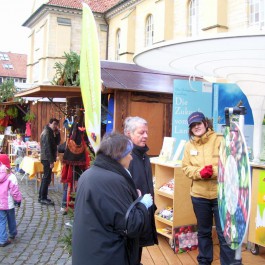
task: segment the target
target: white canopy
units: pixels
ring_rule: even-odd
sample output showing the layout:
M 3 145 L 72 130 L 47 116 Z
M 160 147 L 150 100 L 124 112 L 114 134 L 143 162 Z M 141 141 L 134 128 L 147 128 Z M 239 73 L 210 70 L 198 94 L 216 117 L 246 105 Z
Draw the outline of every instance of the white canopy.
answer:
M 261 126 L 265 111 L 265 33 L 261 31 L 255 34 L 229 35 L 218 34 L 219 37 L 195 39 L 186 39 L 183 41 L 167 42 L 153 46 L 137 54 L 134 58 L 134 62 L 139 65 L 148 68 L 160 71 L 164 71 L 176 74 L 188 75 L 198 77 L 202 77 L 209 81 L 221 80 L 225 82 L 236 83 L 246 95 L 251 106 L 254 119 L 254 138 L 253 147 L 254 159 L 257 160 L 260 152 L 261 134 Z

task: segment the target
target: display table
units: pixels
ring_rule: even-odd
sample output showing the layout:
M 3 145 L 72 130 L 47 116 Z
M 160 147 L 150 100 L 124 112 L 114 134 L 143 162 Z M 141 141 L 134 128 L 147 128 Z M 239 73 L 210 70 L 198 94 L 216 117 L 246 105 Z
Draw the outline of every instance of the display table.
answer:
M 20 169 L 22 169 L 25 173 L 25 175 L 21 178 L 23 179 L 26 174 L 28 175 L 26 180 L 26 182 L 28 178 L 29 180 L 36 179 L 36 189 L 37 187 L 38 181 L 42 180 L 41 179 L 41 175 L 43 172 L 43 166 L 40 160 L 39 159 L 28 156 L 25 156 L 22 161 L 20 165 Z M 61 161 L 57 160 L 54 165 L 54 167 L 51 172 L 55 173 L 52 175 L 52 181 L 54 187 L 54 174 L 56 175 L 60 175 L 62 167 Z
M 249 228 L 248 241 L 257 245 L 265 247 L 265 164 L 257 164 L 251 163 L 252 175 L 252 179 L 251 202 L 251 210 L 250 215 Z

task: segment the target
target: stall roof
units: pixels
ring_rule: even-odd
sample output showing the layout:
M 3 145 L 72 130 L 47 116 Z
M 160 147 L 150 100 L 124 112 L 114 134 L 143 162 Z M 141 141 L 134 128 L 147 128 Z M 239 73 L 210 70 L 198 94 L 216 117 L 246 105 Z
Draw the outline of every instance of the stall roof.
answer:
M 132 63 L 125 63 L 106 61 L 101 61 L 101 75 L 103 87 L 103 92 L 108 89 L 112 89 L 136 91 L 147 92 L 160 93 L 164 93 L 173 94 L 173 83 L 174 79 L 187 79 L 187 76 L 181 76 L 163 72 L 147 69 Z M 58 98 L 77 97 L 81 96 L 80 87 L 72 87 L 49 85 L 37 85 L 28 89 L 24 89 L 17 93 L 15 97 L 41 97 Z
M 101 76 L 104 88 L 136 91 L 146 92 L 161 93 L 166 93 L 173 94 L 173 85 L 174 79 L 186 79 L 189 77 L 153 70 L 151 70 L 137 65 L 132 63 L 123 63 L 108 61 L 101 61 Z
M 81 96 L 80 87 L 74 86 L 68 87 L 64 86 L 44 85 L 37 85 L 34 87 L 32 87 L 28 89 L 22 90 L 14 96 L 17 97 L 30 97 L 49 98 L 60 98 L 75 97 L 79 97 Z

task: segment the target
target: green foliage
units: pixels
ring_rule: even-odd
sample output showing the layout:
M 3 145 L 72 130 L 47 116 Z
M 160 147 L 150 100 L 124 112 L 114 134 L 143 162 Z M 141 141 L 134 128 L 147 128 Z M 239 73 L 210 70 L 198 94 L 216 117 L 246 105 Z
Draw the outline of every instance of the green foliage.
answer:
M 6 113 L 5 113 L 4 109 L 0 109 L 0 119 L 2 119 L 6 117 Z
M 60 238 L 60 242 L 64 244 L 65 248 L 71 256 L 72 252 L 72 229 L 66 229 L 64 236 Z
M 27 112 L 25 116 L 23 118 L 24 121 L 28 122 L 29 120 L 29 122 L 34 120 L 35 118 L 35 114 L 34 113 L 29 111 L 30 112 Z
M 72 86 L 79 86 L 80 84 L 79 70 L 80 66 L 80 57 L 81 56 L 76 53 L 71 51 L 70 53 L 64 53 L 65 61 L 64 63 L 60 62 L 56 62 L 54 66 L 56 70 L 56 72 L 52 82 L 53 85 Z
M 18 111 L 17 107 L 13 106 L 9 107 L 6 111 L 6 113 L 9 117 L 10 115 L 10 118 L 16 118 L 18 115 Z
M 5 102 L 10 99 L 13 99 L 15 94 L 17 93 L 17 89 L 14 85 L 14 80 L 12 79 L 7 79 L 9 80 L 5 80 L 0 86 L 0 102 Z

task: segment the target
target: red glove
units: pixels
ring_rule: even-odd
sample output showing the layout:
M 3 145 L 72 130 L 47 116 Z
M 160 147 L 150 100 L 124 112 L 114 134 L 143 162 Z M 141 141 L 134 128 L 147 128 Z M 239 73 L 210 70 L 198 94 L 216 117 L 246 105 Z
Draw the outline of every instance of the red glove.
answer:
M 207 165 L 209 166 L 205 166 L 200 172 L 201 178 L 212 178 L 210 177 L 214 174 L 213 173 L 212 165 Z

